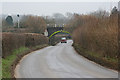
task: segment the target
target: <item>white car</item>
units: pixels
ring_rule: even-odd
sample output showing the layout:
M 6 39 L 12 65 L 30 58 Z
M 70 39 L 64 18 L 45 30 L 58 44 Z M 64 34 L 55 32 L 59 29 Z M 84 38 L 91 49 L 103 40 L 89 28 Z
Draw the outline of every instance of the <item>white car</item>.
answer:
M 62 37 L 61 39 L 61 43 L 67 43 L 66 37 Z

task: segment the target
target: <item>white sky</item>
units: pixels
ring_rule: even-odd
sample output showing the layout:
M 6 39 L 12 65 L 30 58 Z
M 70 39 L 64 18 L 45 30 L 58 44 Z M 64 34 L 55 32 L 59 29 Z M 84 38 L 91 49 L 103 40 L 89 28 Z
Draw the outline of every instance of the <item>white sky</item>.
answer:
M 52 15 L 54 13 L 60 13 L 65 14 L 67 12 L 75 13 L 84 14 L 92 12 L 100 9 L 108 11 L 110 11 L 113 6 L 118 6 L 117 4 L 118 0 L 96 0 L 98 1 L 94 0 L 89 0 L 89 3 L 88 0 L 84 0 L 84 3 L 83 0 L 28 0 L 30 1 L 26 0 L 5 0 L 3 1 L 2 2 L 2 14 L 20 14 L 20 15 L 24 14 L 28 14 L 41 15 L 39 16 L 44 15 L 44 16 L 48 15 Z M 72 2 L 73 1 L 75 2 Z
M 0 0 L 0 2 L 116 2 L 120 1 L 120 0 Z

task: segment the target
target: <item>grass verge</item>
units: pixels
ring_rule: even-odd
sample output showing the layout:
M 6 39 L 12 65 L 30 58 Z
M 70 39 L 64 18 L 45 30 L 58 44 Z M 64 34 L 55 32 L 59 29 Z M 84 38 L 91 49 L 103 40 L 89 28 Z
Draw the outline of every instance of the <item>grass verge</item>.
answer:
M 1 63 L 2 59 L 0 55 L 0 80 L 2 79 L 2 61 Z
M 29 48 L 23 47 L 20 48 L 13 51 L 12 55 L 8 56 L 4 59 L 2 59 L 2 77 L 5 78 L 11 78 L 12 77 L 10 71 L 11 73 L 10 69 L 11 71 L 11 65 L 12 65 L 14 61 L 17 57 L 16 55 L 20 54 L 18 53 L 22 53 L 26 50 L 29 50 Z
M 2 76 L 3 80 L 5 78 L 14 78 L 14 70 L 16 66 L 23 56 L 30 53 L 31 52 L 42 48 L 48 46 L 46 43 L 45 45 L 41 45 L 34 47 L 30 48 L 24 47 L 22 47 L 13 51 L 13 53 L 9 56 L 8 56 L 4 59 L 3 57 L 2 59 Z
M 97 53 L 92 52 L 87 50 L 83 48 L 79 45 L 74 43 L 73 46 L 76 51 L 81 55 L 86 58 L 99 64 L 105 67 L 119 71 L 118 70 L 118 59 L 116 58 L 109 58 L 111 57 L 107 58 L 109 57 L 104 57 Z

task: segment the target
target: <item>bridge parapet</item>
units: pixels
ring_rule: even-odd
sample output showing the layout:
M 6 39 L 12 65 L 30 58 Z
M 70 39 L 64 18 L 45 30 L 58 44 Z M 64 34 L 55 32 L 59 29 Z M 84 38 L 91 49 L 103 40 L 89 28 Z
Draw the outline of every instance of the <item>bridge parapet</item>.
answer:
M 58 31 L 63 30 L 63 27 L 47 27 L 48 35 L 48 37 L 54 33 L 54 32 Z
M 47 27 L 64 27 L 64 24 L 60 25 L 56 24 L 47 24 Z

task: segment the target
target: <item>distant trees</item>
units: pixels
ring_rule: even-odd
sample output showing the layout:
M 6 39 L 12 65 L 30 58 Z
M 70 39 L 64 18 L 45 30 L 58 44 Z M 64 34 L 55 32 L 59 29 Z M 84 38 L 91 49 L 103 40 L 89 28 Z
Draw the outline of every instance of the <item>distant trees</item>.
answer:
M 99 17 L 97 18 L 107 17 L 111 14 L 110 13 L 104 10 L 98 10 L 89 14 L 97 17 Z
M 90 13 L 90 15 L 100 18 L 104 17 L 108 17 L 112 15 L 116 15 L 118 12 L 118 10 L 116 6 L 115 5 L 111 11 L 111 13 L 108 12 L 104 10 L 98 10 L 94 12 Z
M 33 16 L 29 15 L 27 16 L 23 16 L 21 20 L 20 21 L 20 27 L 29 29 L 30 32 L 39 33 L 43 33 L 44 32 L 46 28 L 46 24 L 43 18 L 39 16 Z
M 54 19 L 56 24 L 58 25 L 62 25 L 66 23 L 66 18 L 63 14 L 59 13 L 55 13 L 54 15 L 53 13 L 53 17 Z
M 67 12 L 66 15 L 67 19 L 69 20 L 73 18 L 74 16 L 75 15 L 69 12 Z
M 86 24 L 86 22 L 90 20 L 90 18 L 95 18 L 96 19 L 97 17 L 98 20 L 102 19 L 101 21 L 105 21 L 103 19 L 105 19 L 109 18 L 110 21 L 115 22 L 113 20 L 114 18 L 117 19 L 117 14 L 118 12 L 117 7 L 114 7 L 111 11 L 111 13 L 104 10 L 98 10 L 94 12 L 92 12 L 89 14 L 84 15 L 80 14 L 75 14 L 77 13 L 71 14 L 72 13 L 67 13 L 67 17 L 68 15 L 70 17 L 71 15 L 71 17 L 68 24 L 65 26 L 65 30 L 66 30 L 72 33 L 77 27 L 80 27 Z
M 69 21 L 73 16 L 73 14 L 68 12 L 68 13 L 65 14 L 67 15 L 64 15 L 60 13 L 55 13 L 51 16 L 45 16 L 44 18 L 45 22 L 51 26 L 51 27 L 55 25 L 56 23 L 56 27 L 61 26 L 63 26 L 63 24 L 67 24 Z
M 60 13 L 56 13 L 52 15 L 54 16 L 52 17 L 56 17 L 54 18 L 58 19 L 64 18 L 64 15 Z
M 26 24 L 29 16 L 23 15 L 20 20 L 20 28 L 27 28 L 28 27 L 27 24 Z M 17 24 L 16 22 L 16 26 L 17 28 Z
M 17 23 L 18 25 L 17 18 L 17 14 L 16 17 L 13 18 L 15 19 L 13 24 L 13 20 L 12 16 L 8 16 L 4 19 L 3 17 L 2 22 L 2 27 L 4 32 L 25 32 L 40 33 L 44 33 L 44 32 L 46 28 L 46 23 L 44 19 L 40 16 L 26 15 L 21 15 L 20 18 L 20 28 L 18 28 Z
M 46 24 L 53 25 L 55 24 L 55 19 L 53 17 L 49 16 L 44 16 L 46 17 L 43 17 L 46 23 Z
M 87 16 L 86 14 L 85 16 L 74 13 L 73 17 L 69 20 L 68 24 L 66 25 L 64 29 L 69 32 L 72 33 L 78 26 L 81 27 L 84 23 L 85 25 L 86 20 L 85 20 Z
M 6 27 L 7 23 L 6 23 L 5 19 L 2 19 L 2 27 Z

